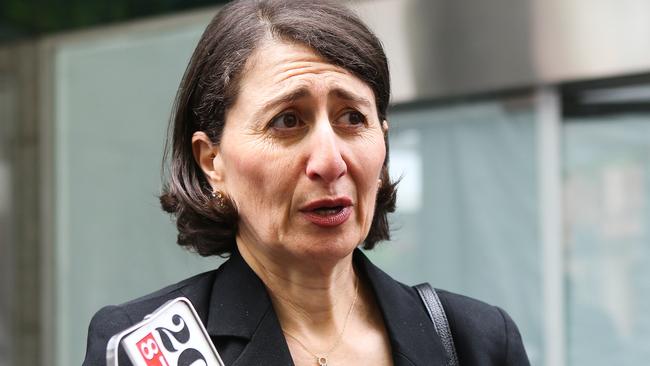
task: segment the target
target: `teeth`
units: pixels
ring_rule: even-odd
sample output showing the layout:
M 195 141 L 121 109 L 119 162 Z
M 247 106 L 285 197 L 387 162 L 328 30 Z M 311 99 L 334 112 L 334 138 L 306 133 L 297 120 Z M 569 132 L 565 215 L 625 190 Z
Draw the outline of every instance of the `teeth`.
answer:
M 339 207 L 326 207 L 315 209 L 314 212 L 320 215 L 326 216 L 328 215 L 332 215 L 338 213 L 342 210 L 342 207 L 338 206 Z

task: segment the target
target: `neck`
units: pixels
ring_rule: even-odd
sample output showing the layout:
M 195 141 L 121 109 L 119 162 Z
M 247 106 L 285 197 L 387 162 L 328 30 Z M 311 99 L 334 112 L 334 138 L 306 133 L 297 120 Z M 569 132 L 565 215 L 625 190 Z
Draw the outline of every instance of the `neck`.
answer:
M 280 323 L 285 332 L 300 338 L 306 343 L 311 345 L 317 350 L 326 349 L 328 344 L 337 338 L 345 326 L 356 294 L 358 281 L 352 265 L 352 253 L 333 263 L 312 263 L 308 260 L 269 256 L 256 250 L 238 240 L 238 248 L 243 258 L 264 283 L 268 290 Z

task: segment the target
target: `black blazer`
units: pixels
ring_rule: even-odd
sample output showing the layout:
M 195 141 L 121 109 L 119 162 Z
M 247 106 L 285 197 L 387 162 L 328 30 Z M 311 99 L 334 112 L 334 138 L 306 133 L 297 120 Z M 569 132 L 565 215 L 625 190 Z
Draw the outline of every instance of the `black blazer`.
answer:
M 167 301 L 180 296 L 190 299 L 226 366 L 243 366 L 256 365 L 279 366 L 293 365 L 289 350 L 265 286 L 237 252 L 216 270 L 200 274 L 146 296 L 118 306 L 106 306 L 94 315 L 89 327 L 86 355 L 83 366 L 105 366 L 106 346 L 110 337 L 140 320 Z M 356 250 L 353 257 L 355 268 L 373 288 L 389 337 L 395 366 L 407 366 L 444 365 L 444 350 L 417 292 L 412 288 L 396 281 L 372 264 L 360 250 Z M 510 366 L 529 365 L 518 329 L 510 317 L 501 309 L 470 298 L 440 290 L 439 295 L 449 321 L 461 366 Z M 120 365 L 131 365 L 126 355 L 120 352 Z

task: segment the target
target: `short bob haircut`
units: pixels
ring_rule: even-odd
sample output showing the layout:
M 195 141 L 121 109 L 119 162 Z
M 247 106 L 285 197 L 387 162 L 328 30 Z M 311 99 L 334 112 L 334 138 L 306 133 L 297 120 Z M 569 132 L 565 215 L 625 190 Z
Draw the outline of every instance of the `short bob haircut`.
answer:
M 160 200 L 163 210 L 175 216 L 178 232 L 178 244 L 205 256 L 230 254 L 236 247 L 235 240 L 239 221 L 235 204 L 227 197 L 223 199 L 213 199 L 210 186 L 193 156 L 191 138 L 196 131 L 204 131 L 214 144 L 219 144 L 225 123 L 226 112 L 236 100 L 242 71 L 249 57 L 262 41 L 269 38 L 308 46 L 327 61 L 349 71 L 370 86 L 374 93 L 379 120 L 385 120 L 390 96 L 390 81 L 386 56 L 379 40 L 356 15 L 342 5 L 332 1 L 294 0 L 237 0 L 223 7 L 206 28 L 190 60 L 178 90 L 170 123 L 164 161 L 163 188 Z M 364 244 L 365 249 L 372 249 L 377 242 L 390 239 L 387 213 L 395 211 L 396 183 L 392 183 L 388 174 L 388 141 L 386 132 L 385 137 L 386 155 L 380 177 L 382 182 L 377 194 L 374 217 Z

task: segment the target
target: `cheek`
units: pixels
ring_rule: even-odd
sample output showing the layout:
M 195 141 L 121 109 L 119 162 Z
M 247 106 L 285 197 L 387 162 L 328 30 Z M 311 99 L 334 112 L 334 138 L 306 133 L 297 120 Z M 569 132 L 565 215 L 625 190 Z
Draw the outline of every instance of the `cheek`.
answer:
M 379 186 L 378 182 L 385 157 L 386 150 L 385 150 L 383 139 L 379 142 L 373 143 L 370 147 L 366 146 L 365 148 L 359 149 L 356 152 L 358 159 L 355 165 L 357 169 L 357 176 L 356 180 L 360 203 L 361 215 L 360 219 L 366 221 L 368 226 L 370 225 L 374 212 L 377 191 Z
M 357 151 L 359 158 L 359 162 L 361 174 L 363 176 L 362 180 L 367 184 L 371 191 L 375 192 L 377 188 L 377 184 L 386 155 L 386 151 L 383 139 L 380 141 L 375 140 L 369 147 L 367 146 Z
M 280 210 L 283 202 L 289 202 L 288 197 L 291 185 L 289 171 L 290 167 L 287 161 L 264 149 L 244 148 L 234 154 L 230 153 L 225 156 L 227 162 L 225 174 L 226 189 L 236 203 L 241 215 L 248 216 L 257 212 L 267 216 L 271 210 Z

